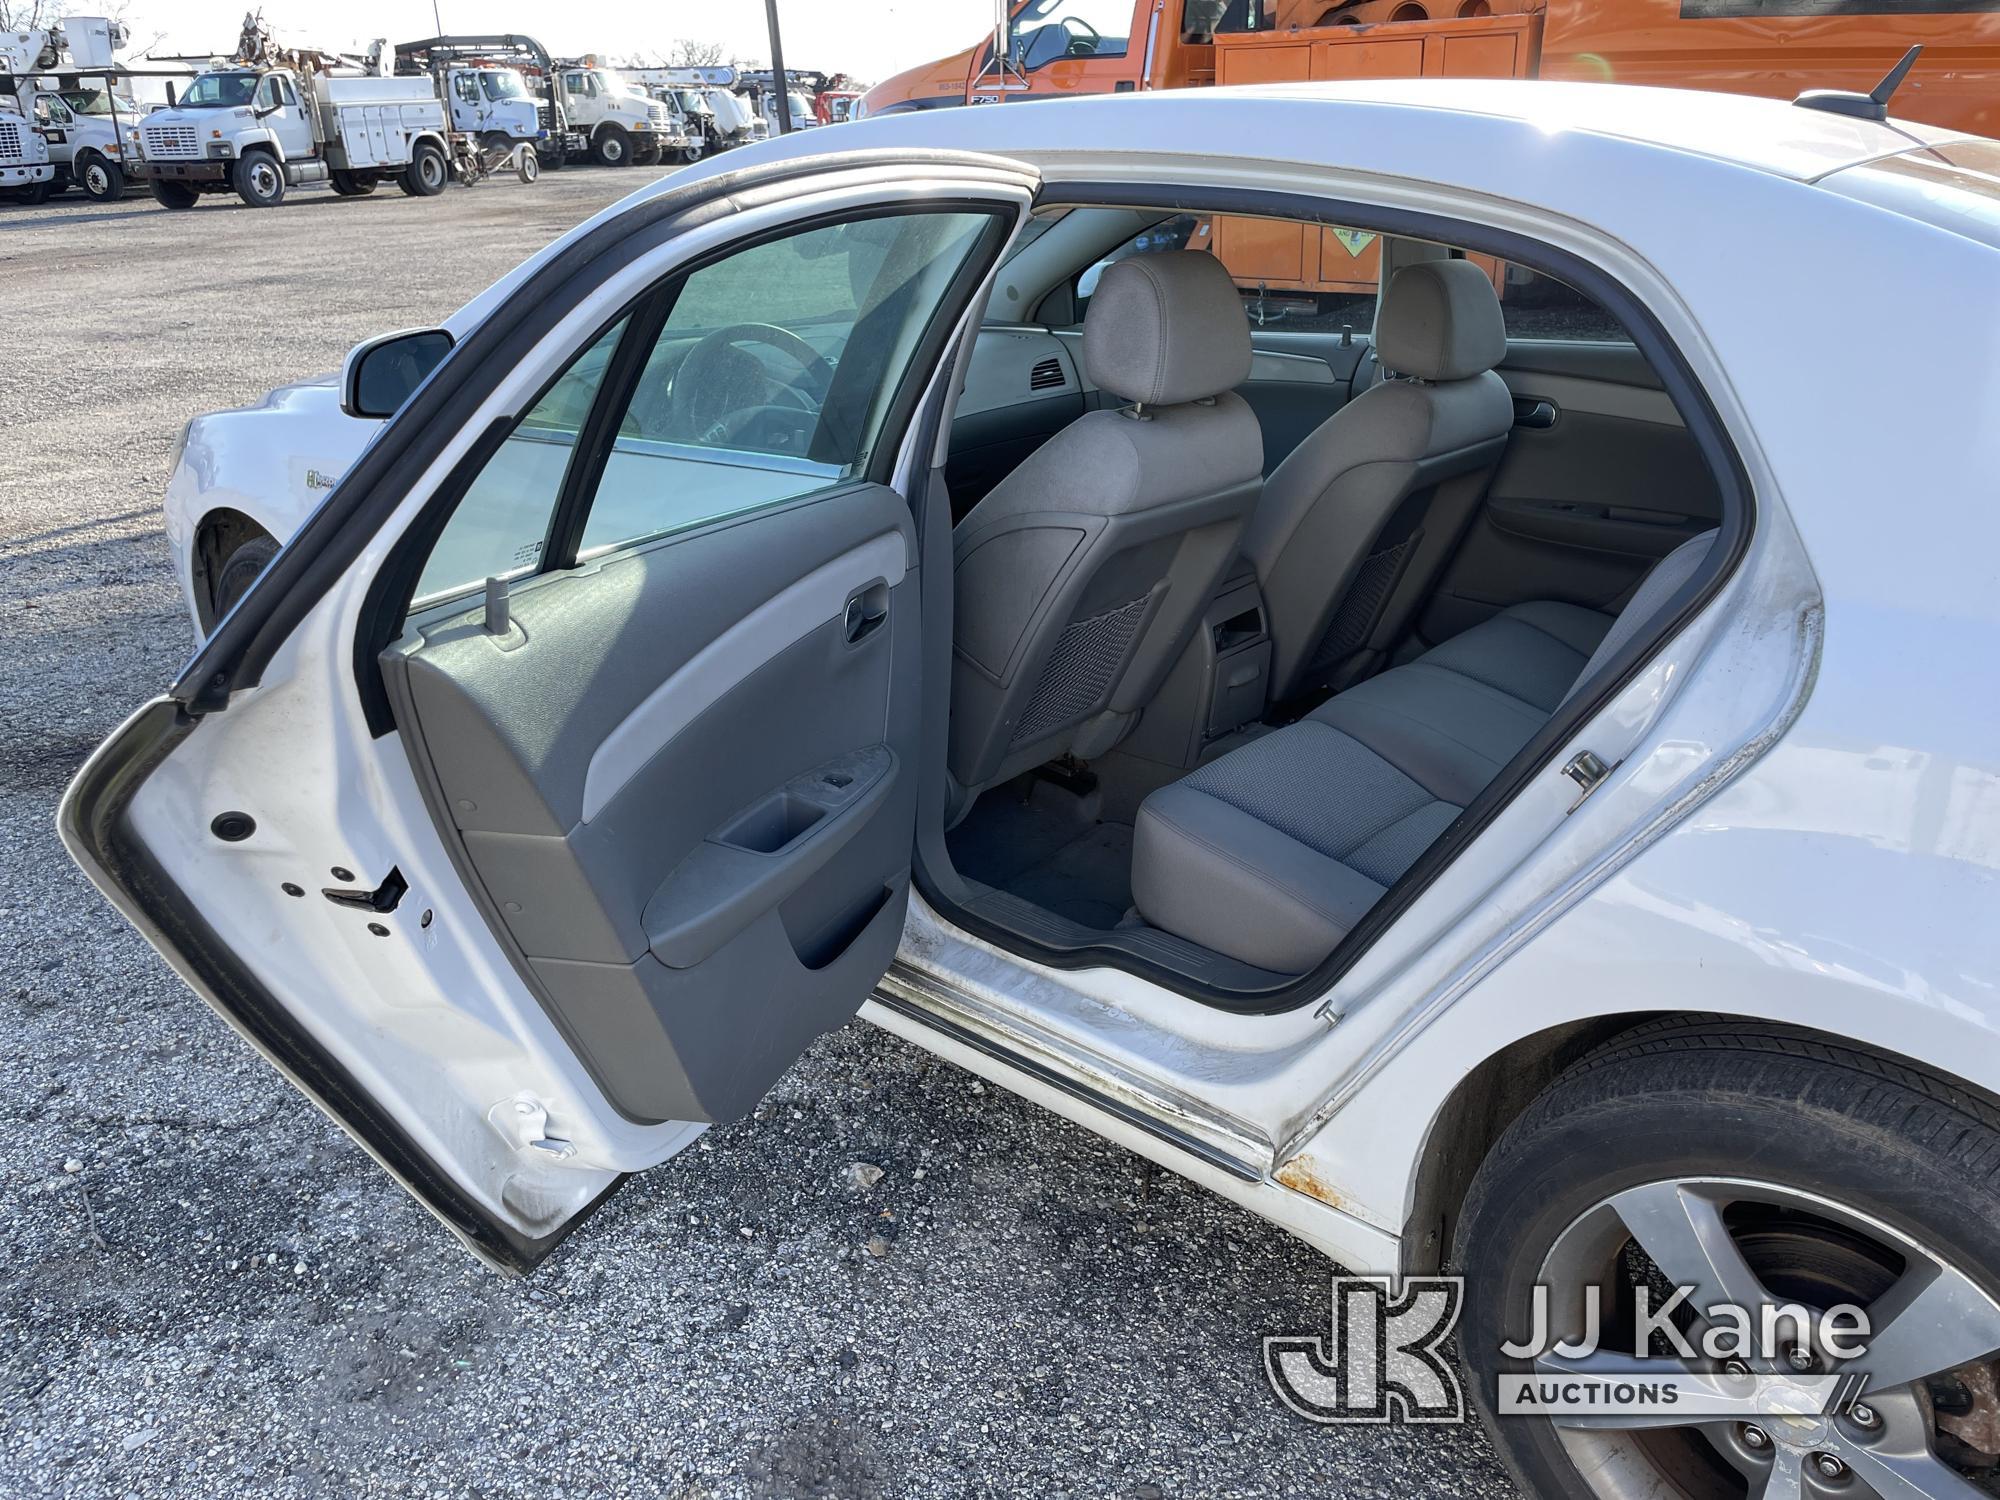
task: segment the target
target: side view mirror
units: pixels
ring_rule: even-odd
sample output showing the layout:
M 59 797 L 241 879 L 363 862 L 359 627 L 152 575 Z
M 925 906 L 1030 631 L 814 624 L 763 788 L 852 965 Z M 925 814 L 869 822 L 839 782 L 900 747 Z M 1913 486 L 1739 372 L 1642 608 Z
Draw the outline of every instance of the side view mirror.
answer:
M 386 334 L 357 345 L 347 356 L 341 376 L 341 409 L 351 417 L 380 419 L 393 416 L 425 380 L 455 344 L 452 335 L 441 328 L 404 330 Z

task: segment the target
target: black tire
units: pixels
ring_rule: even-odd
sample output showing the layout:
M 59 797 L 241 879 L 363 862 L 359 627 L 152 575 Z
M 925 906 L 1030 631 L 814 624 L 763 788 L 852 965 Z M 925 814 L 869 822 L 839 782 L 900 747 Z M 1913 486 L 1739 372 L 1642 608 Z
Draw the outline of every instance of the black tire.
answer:
M 94 201 L 115 201 L 123 198 L 126 190 L 126 175 L 121 165 L 96 152 L 88 152 L 77 162 L 77 181 L 86 195 Z
M 149 181 L 150 192 L 157 202 L 171 210 L 184 210 L 194 208 L 200 196 L 199 191 L 191 185 L 182 181 L 154 178 Z
M 682 162 L 686 164 L 693 164 L 703 159 L 707 152 L 705 141 L 701 139 L 696 139 L 681 149 L 680 155 Z
M 607 167 L 620 167 L 633 165 L 633 149 L 629 135 L 623 128 L 615 125 L 607 125 L 600 130 L 593 141 L 592 154 L 598 164 Z
M 400 188 L 406 195 L 414 197 L 432 197 L 444 191 L 451 181 L 450 165 L 441 148 L 434 141 L 425 140 L 415 143 L 411 160 L 398 179 Z
M 13 201 L 28 206 L 39 206 L 47 202 L 55 189 L 52 180 L 28 184 L 13 191 L 12 195 Z
M 275 540 L 265 535 L 258 535 L 239 543 L 217 569 L 211 583 L 211 627 L 225 617 L 277 555 L 280 549 Z
M 561 169 L 566 163 L 567 159 L 565 149 L 555 141 L 539 142 L 532 148 L 543 171 L 553 171 Z
M 1729 1241 L 1772 1295 L 1820 1306 L 1879 1297 L 1907 1263 L 1881 1247 L 1886 1236 L 1903 1235 L 1964 1276 L 1974 1294 L 2000 1301 L 2000 1113 L 1988 1101 L 1937 1076 L 1780 1026 L 1714 1020 L 1657 1022 L 1635 1030 L 1558 1077 L 1508 1128 L 1477 1171 L 1456 1230 L 1453 1260 L 1467 1287 L 1459 1338 L 1470 1395 L 1525 1495 L 1595 1498 L 1642 1490 L 1659 1475 L 1661 1494 L 1744 1493 L 1743 1448 L 1730 1457 L 1720 1447 L 1745 1431 L 1741 1424 L 1711 1423 L 1707 1438 L 1686 1427 L 1644 1436 L 1570 1430 L 1569 1443 L 1547 1418 L 1494 1415 L 1496 1378 L 1531 1368 L 1498 1353 L 1501 1341 L 1527 1334 L 1533 1285 L 1547 1273 L 1559 1299 L 1566 1258 L 1609 1196 L 1669 1182 L 1728 1211 Z M 1867 1395 L 1882 1412 L 1903 1412 L 1940 1456 L 1960 1468 L 1969 1453 L 1935 1427 L 1933 1376 Z M 1760 1200 L 1737 1187 L 1690 1185 L 1718 1178 L 1774 1183 L 1854 1218 L 1838 1222 Z M 1861 1433 L 1842 1415 L 1825 1447 Z M 1644 1275 L 1647 1257 L 1623 1261 L 1626 1276 Z M 1609 1288 L 1605 1325 L 1617 1322 Z M 1599 1247 L 1626 1231 L 1616 1222 Z
M 271 208 L 282 204 L 286 193 L 284 170 L 273 153 L 260 148 L 253 148 L 244 152 L 232 168 L 231 185 L 244 203 L 252 208 Z
M 373 172 L 362 172 L 335 170 L 330 173 L 330 185 L 337 195 L 347 197 L 360 197 L 372 194 L 379 184 L 379 179 Z

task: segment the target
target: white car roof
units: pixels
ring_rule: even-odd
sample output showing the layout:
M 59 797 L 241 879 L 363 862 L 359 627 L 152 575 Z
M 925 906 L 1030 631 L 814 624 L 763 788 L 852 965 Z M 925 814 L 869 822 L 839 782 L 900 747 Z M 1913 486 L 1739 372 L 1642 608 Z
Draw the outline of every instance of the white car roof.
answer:
M 1881 124 L 1745 95 L 1603 84 L 1505 80 L 1408 79 L 1175 90 L 922 111 L 858 122 L 854 135 L 843 132 L 842 146 L 935 144 L 1033 159 L 1082 145 L 1210 154 L 1227 144 L 1235 154 L 1338 167 L 1371 166 L 1389 134 L 1411 141 L 1460 138 L 1469 127 L 1512 148 L 1531 150 L 1537 137 L 1575 131 L 1616 139 L 1640 149 L 1730 163 L 1806 182 L 1855 164 L 1960 137 L 1959 133 L 1899 120 Z M 794 143 L 775 142 L 765 150 L 780 156 Z M 1357 161 L 1356 141 L 1368 145 Z
M 1873 122 L 1748 96 L 1624 85 L 1507 80 L 1420 79 L 1193 89 L 916 110 L 780 137 L 718 155 L 657 180 L 572 231 L 569 240 L 636 203 L 699 180 L 767 163 L 836 152 L 962 150 L 1016 159 L 1058 181 L 1089 177 L 1092 163 L 1126 154 L 1255 168 L 1259 162 L 1282 162 L 1455 187 L 1601 224 L 1643 216 L 1647 199 L 1672 210 L 1670 234 L 1690 238 L 1783 233 L 1799 185 L 1940 144 L 1979 138 L 1899 120 Z M 461 333 L 526 273 L 525 265 L 459 311 L 448 325 Z M 2000 198 L 1978 203 L 1971 237 L 2000 246 Z M 1879 200 L 1894 215 L 1910 213 L 1908 201 Z M 1628 223 L 1634 244 L 1660 233 Z

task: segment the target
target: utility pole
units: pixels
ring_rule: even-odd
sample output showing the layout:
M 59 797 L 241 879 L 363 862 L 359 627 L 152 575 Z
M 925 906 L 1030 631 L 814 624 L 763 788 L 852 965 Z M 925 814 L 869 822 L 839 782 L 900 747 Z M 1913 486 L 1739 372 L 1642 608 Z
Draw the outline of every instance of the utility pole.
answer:
M 775 92 L 776 115 L 779 134 L 789 134 L 793 128 L 791 116 L 788 85 L 783 57 L 778 11 L 778 0 L 766 0 L 767 21 Z

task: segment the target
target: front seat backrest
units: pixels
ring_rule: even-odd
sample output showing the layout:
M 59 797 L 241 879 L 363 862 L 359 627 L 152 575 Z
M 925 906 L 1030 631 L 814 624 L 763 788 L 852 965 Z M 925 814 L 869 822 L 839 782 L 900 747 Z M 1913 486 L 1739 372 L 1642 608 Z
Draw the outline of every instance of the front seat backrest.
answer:
M 1262 585 L 1273 644 L 1272 697 L 1281 701 L 1312 692 L 1337 691 L 1370 672 L 1398 640 L 1468 524 L 1504 451 L 1513 418 L 1510 392 L 1493 369 L 1506 355 L 1506 337 L 1500 307 L 1487 273 L 1470 260 L 1437 260 L 1407 265 L 1393 275 L 1378 312 L 1374 347 L 1385 377 L 1315 430 L 1272 473 L 1243 545 Z
M 1082 343 L 1085 372 L 1098 388 L 1132 405 L 1088 413 L 1054 436 L 981 500 L 954 530 L 955 610 L 953 695 L 948 762 L 960 786 L 975 791 L 1068 752 L 1087 758 L 1110 749 L 1130 728 L 1186 644 L 1237 544 L 1261 488 L 1262 440 L 1255 414 L 1232 390 L 1248 376 L 1252 354 L 1247 321 L 1228 271 L 1206 252 L 1135 255 L 1106 269 L 1089 304 Z

